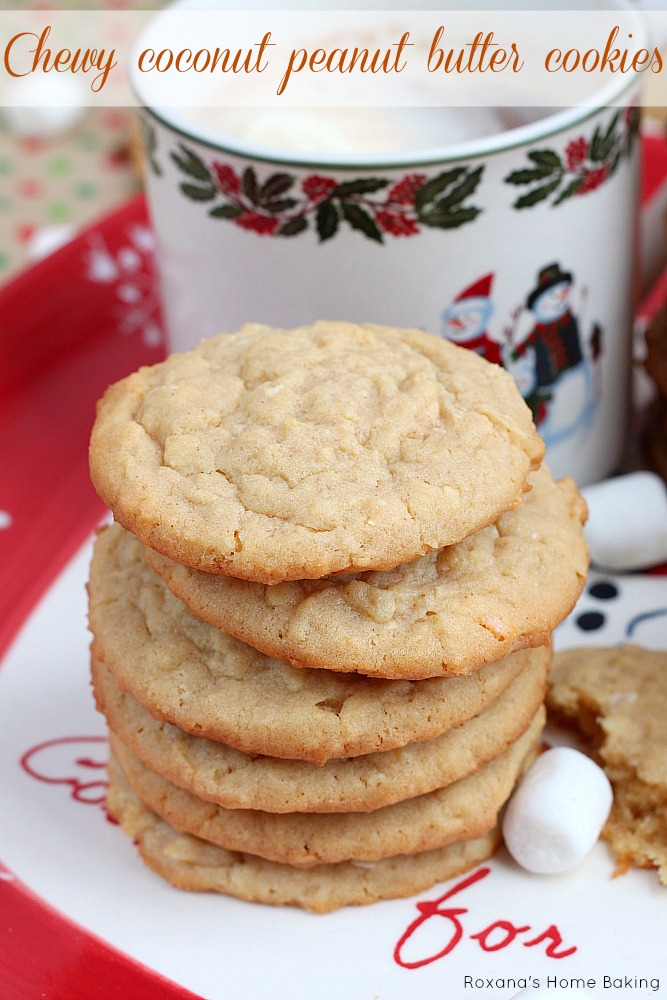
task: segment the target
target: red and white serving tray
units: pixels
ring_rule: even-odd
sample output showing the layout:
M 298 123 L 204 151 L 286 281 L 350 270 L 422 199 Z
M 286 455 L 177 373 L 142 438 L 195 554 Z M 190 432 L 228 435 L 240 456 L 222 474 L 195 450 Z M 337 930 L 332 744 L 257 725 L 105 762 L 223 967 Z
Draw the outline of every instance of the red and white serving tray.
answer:
M 613 879 L 613 858 L 601 843 L 575 872 L 559 877 L 535 877 L 522 872 L 504 852 L 467 875 L 405 900 L 391 901 L 321 916 L 175 890 L 142 865 L 130 840 L 106 817 L 103 806 L 106 750 L 103 721 L 94 708 L 88 677 L 85 583 L 93 528 L 105 514 L 88 481 L 86 448 L 96 400 L 109 382 L 163 355 L 162 328 L 154 282 L 152 235 L 142 199 L 135 200 L 0 291 L 0 654 L 0 917 L 0 1000 L 174 1000 L 196 996 L 208 1000 L 456 1000 L 512 997 L 520 988 L 577 983 L 591 998 L 667 997 L 664 932 L 667 892 L 652 871 L 633 871 Z M 574 613 L 558 632 L 557 645 L 635 643 L 667 649 L 667 576 L 656 576 L 592 577 Z

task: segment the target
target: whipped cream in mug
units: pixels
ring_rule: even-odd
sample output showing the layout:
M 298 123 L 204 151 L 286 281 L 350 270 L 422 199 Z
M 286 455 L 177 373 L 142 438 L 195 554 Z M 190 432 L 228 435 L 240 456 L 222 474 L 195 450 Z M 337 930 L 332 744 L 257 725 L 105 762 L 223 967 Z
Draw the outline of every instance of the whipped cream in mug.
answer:
M 275 149 L 327 154 L 382 153 L 402 152 L 441 147 L 460 142 L 498 134 L 539 119 L 550 113 L 552 109 L 539 107 L 517 108 L 504 107 L 346 108 L 288 108 L 282 109 L 217 107 L 184 108 L 184 115 L 194 124 L 216 133 L 221 137 L 228 136 L 246 143 Z

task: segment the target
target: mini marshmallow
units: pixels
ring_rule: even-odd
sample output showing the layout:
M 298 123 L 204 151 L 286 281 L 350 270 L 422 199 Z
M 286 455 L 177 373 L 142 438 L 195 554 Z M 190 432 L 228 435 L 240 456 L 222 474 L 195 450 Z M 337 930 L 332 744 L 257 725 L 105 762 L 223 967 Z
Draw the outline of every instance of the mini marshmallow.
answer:
M 332 123 L 319 120 L 316 113 L 309 114 L 298 110 L 281 109 L 281 113 L 277 115 L 273 111 L 261 112 L 249 117 L 243 130 L 242 138 L 246 141 L 280 149 L 305 149 L 324 152 L 332 148 L 345 148 L 345 135 Z
M 31 74 L 25 77 L 12 79 L 3 90 L 2 99 L 3 103 L 2 114 L 3 123 L 9 131 L 22 138 L 48 138 L 62 134 L 73 128 L 81 119 L 86 112 L 86 91 L 82 84 L 70 74 L 55 74 L 43 75 Z
M 454 108 L 426 109 L 404 108 L 374 108 L 371 113 L 365 108 L 319 108 L 316 112 L 303 109 L 258 110 L 251 116 L 225 111 L 224 117 L 217 115 L 219 128 L 246 141 L 280 149 L 307 150 L 312 153 L 353 152 L 387 153 L 466 141 L 488 135 L 493 135 L 503 130 L 502 109 L 466 107 L 462 109 Z M 200 110 L 195 117 L 203 123 L 204 117 Z
M 589 508 L 589 518 L 584 530 L 590 550 L 592 563 L 600 569 L 615 571 L 631 571 L 657 565 L 667 560 L 667 490 L 662 479 L 653 473 L 641 471 L 610 479 L 581 490 Z
M 568 871 L 581 862 L 595 844 L 610 812 L 613 796 L 611 785 L 604 771 L 583 753 L 568 747 L 557 747 L 543 753 L 525 775 L 508 805 L 502 827 L 506 846 L 515 861 L 528 871 L 539 874 L 554 874 Z
M 75 228 L 70 224 L 60 224 L 40 227 L 31 235 L 27 243 L 27 251 L 29 259 L 36 261 L 43 259 L 72 240 L 75 234 Z

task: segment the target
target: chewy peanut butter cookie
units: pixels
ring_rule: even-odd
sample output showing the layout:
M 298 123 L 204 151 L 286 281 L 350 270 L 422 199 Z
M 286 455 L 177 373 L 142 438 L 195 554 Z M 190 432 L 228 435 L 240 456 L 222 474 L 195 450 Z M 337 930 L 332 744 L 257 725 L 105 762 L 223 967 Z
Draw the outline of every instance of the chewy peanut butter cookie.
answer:
M 370 812 L 334 813 L 293 813 L 277 814 L 261 811 L 224 808 L 201 799 L 148 770 L 116 736 L 110 734 L 111 749 L 134 791 L 149 808 L 176 829 L 192 834 L 228 850 L 245 852 L 276 862 L 301 867 L 345 861 L 374 861 L 390 856 L 437 849 L 462 840 L 474 839 L 486 834 L 496 825 L 499 812 L 506 802 L 527 760 L 531 759 L 543 728 L 546 714 L 542 706 L 528 729 L 512 746 L 477 772 L 442 789 Z
M 532 661 L 528 651 L 520 651 L 467 677 L 437 678 L 419 681 L 392 681 L 321 670 L 301 669 L 267 656 L 194 617 L 146 563 L 144 545 L 118 525 L 112 525 L 98 535 L 90 570 L 89 611 L 93 655 L 107 666 L 121 690 L 128 691 L 153 715 L 192 733 L 227 743 L 242 751 L 324 764 L 327 760 L 393 749 L 416 740 L 429 739 L 477 714 Z
M 391 677 L 419 677 L 447 673 L 465 673 L 527 645 L 542 645 L 574 606 L 584 584 L 588 568 L 588 551 L 582 528 L 587 508 L 571 478 L 555 483 L 545 466 L 527 479 L 532 488 L 519 506 L 458 544 L 431 553 L 393 570 L 286 583 L 274 587 L 198 572 L 147 549 L 147 559 L 172 590 L 199 617 L 269 654 L 299 665 Z
M 154 718 L 127 692 L 121 692 L 104 664 L 94 661 L 92 667 L 94 691 L 98 707 L 105 715 L 111 729 L 150 770 L 199 797 L 231 809 L 262 810 L 274 813 L 370 811 L 444 787 L 472 773 L 505 750 L 525 731 L 543 700 L 549 660 L 548 650 L 535 650 L 534 660 L 481 714 L 435 738 L 387 752 L 331 761 L 321 767 L 307 762 L 245 754 L 224 744 L 192 735 Z
M 146 807 L 131 789 L 120 767 L 112 758 L 109 763 L 109 785 L 107 804 L 110 815 L 119 822 L 124 832 L 134 840 L 141 856 L 147 865 L 178 888 L 195 891 L 214 891 L 249 901 L 275 905 L 294 905 L 318 913 L 325 913 L 347 905 L 364 905 L 383 899 L 406 897 L 468 870 L 491 856 L 500 843 L 500 833 L 497 827 L 484 837 L 413 855 L 401 855 L 376 862 L 346 862 L 303 869 L 270 862 L 246 853 L 231 852 L 188 834 L 179 833 Z
M 614 800 L 611 813 L 602 835 L 610 844 L 617 858 L 620 871 L 631 865 L 657 868 L 662 883 L 667 885 L 667 653 L 651 651 L 641 647 L 629 645 L 611 648 L 578 648 L 560 652 L 554 659 L 548 698 L 549 711 L 556 717 L 573 723 L 593 741 L 593 747 L 613 786 Z
M 97 490 L 119 521 L 150 547 L 194 568 L 264 583 L 319 577 L 338 571 L 389 568 L 458 541 L 490 523 L 521 500 L 529 470 L 538 466 L 544 450 L 527 408 L 508 373 L 474 354 L 421 331 L 322 322 L 289 331 L 248 324 L 235 334 L 222 334 L 150 368 L 143 368 L 110 388 L 100 402 L 90 445 L 90 472 Z

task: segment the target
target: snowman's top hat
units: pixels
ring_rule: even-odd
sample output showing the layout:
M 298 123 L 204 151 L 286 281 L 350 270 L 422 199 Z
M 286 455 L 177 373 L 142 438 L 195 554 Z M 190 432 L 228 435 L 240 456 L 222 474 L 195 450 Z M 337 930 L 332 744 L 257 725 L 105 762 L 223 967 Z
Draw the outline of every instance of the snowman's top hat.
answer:
M 527 299 L 527 307 L 531 309 L 536 300 L 546 291 L 550 288 L 563 282 L 572 283 L 573 278 L 571 273 L 562 271 L 558 263 L 553 263 L 539 271 L 537 287 L 530 294 Z

